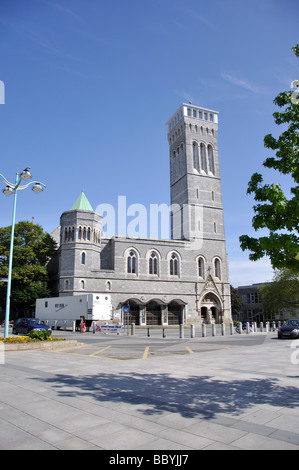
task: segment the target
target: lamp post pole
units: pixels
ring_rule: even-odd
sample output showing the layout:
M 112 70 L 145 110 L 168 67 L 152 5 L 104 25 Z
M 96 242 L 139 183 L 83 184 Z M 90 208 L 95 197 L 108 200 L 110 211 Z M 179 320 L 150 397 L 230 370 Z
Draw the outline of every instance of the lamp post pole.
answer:
M 20 186 L 21 181 L 30 179 L 31 175 L 29 171 L 29 166 L 19 175 L 17 172 L 16 175 L 15 184 L 11 184 L 0 172 L 0 175 L 3 179 L 7 185 L 3 191 L 4 195 L 14 195 L 13 209 L 12 220 L 11 232 L 10 247 L 9 257 L 8 274 L 7 285 L 6 306 L 5 319 L 4 334 L 4 338 L 8 337 L 10 310 L 11 284 L 12 273 L 13 253 L 14 241 L 15 219 L 16 214 L 17 192 L 19 190 L 28 188 L 32 184 L 34 185 L 32 189 L 35 193 L 41 192 L 45 186 L 44 184 L 40 182 L 34 181 L 22 186 Z

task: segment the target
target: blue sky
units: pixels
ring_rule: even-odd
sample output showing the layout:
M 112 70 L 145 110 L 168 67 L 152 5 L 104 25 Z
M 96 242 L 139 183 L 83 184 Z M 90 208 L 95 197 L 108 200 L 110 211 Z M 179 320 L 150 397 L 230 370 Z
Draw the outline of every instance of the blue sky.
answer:
M 18 195 L 17 220 L 34 220 L 50 233 L 57 226 L 62 212 L 70 209 L 83 189 L 94 209 L 103 202 L 117 207 L 118 196 L 126 195 L 128 204 L 139 203 L 144 205 L 169 203 L 169 153 L 165 123 L 184 101 L 219 111 L 219 131 L 218 138 L 228 256 L 230 263 L 230 281 L 235 286 L 265 281 L 273 278 L 269 260 L 252 263 L 239 247 L 239 235 L 253 233 L 251 226 L 253 199 L 246 194 L 248 180 L 255 171 L 262 172 L 266 182 L 280 182 L 288 194 L 291 181 L 264 169 L 262 163 L 269 154 L 263 144 L 263 137 L 270 132 L 277 137 L 283 130 L 274 124 L 272 113 L 276 110 L 272 100 L 281 91 L 290 89 L 291 82 L 299 78 L 298 61 L 290 48 L 298 42 L 298 2 L 291 0 L 229 0 L 221 1 L 183 0 L 58 0 L 0 0 L 0 79 L 5 85 L 5 103 L 0 105 L 0 173 L 13 182 L 16 172 L 30 165 L 33 178 L 47 184 L 47 189 L 38 196 L 27 189 Z M 11 225 L 12 199 L 0 194 L 0 226 Z

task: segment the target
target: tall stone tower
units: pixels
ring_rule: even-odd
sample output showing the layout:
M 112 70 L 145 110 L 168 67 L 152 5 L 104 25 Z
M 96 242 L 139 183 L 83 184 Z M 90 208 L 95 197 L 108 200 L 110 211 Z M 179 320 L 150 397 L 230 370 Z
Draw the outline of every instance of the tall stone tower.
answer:
M 100 270 L 101 234 L 102 217 L 94 211 L 84 193 L 82 192 L 70 210 L 63 213 L 60 219 L 60 235 L 59 272 L 58 286 L 60 296 L 67 295 L 74 295 L 79 294 L 90 289 L 91 270 Z
M 203 282 L 198 286 L 199 292 L 198 310 L 205 308 L 204 297 L 204 292 L 208 283 L 214 283 L 216 289 L 223 300 L 222 310 L 225 318 L 230 318 L 230 289 L 225 237 L 222 196 L 217 139 L 218 127 L 218 112 L 189 104 L 183 103 L 167 122 L 168 139 L 170 151 L 170 195 L 172 212 L 171 229 L 171 238 L 190 240 L 190 248 L 198 257 L 198 264 L 199 278 Z

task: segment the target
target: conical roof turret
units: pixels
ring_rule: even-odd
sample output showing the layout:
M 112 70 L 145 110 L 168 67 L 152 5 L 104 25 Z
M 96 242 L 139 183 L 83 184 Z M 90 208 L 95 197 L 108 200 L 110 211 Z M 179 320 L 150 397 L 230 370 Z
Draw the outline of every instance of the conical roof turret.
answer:
M 80 195 L 70 210 L 92 211 L 93 213 L 93 209 L 91 205 L 88 200 L 83 191 L 82 191 Z

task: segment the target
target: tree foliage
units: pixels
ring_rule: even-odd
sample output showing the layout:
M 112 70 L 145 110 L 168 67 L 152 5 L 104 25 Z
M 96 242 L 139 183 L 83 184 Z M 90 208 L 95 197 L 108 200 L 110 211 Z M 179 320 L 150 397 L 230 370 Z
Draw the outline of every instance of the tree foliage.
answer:
M 263 311 L 266 317 L 270 318 L 274 314 L 287 313 L 290 317 L 295 316 L 299 309 L 299 276 L 289 269 L 275 270 L 273 282 L 265 284 L 259 288 Z
M 22 221 L 15 225 L 14 245 L 12 269 L 11 298 L 11 311 L 25 311 L 34 307 L 36 298 L 51 296 L 51 293 L 46 265 L 56 252 L 57 247 L 55 242 L 49 234 L 43 231 L 42 227 L 28 222 Z M 8 274 L 8 267 L 11 232 L 11 226 L 0 228 L 0 277 L 7 278 Z M 5 309 L 7 283 L 0 282 L 0 306 Z
M 230 286 L 231 300 L 231 310 L 232 316 L 237 316 L 239 313 L 243 305 L 243 303 L 237 289 L 233 288 L 233 286 Z
M 254 200 L 258 203 L 252 207 L 255 214 L 252 221 L 252 225 L 255 230 L 268 229 L 269 235 L 256 238 L 245 235 L 240 236 L 241 249 L 250 251 L 249 258 L 254 261 L 269 255 L 273 269 L 289 268 L 295 272 L 299 272 L 299 169 L 299 99 L 294 91 L 281 92 L 274 100 L 274 103 L 283 110 L 274 112 L 274 120 L 277 125 L 282 125 L 286 128 L 276 140 L 270 133 L 264 137 L 264 146 L 276 152 L 276 156 L 269 157 L 264 161 L 263 166 L 270 169 L 277 170 L 282 174 L 291 176 L 293 182 L 289 199 L 284 193 L 279 183 L 263 184 L 263 176 L 257 172 L 253 174 L 248 185 L 247 194 L 254 194 Z M 299 58 L 299 44 L 293 47 L 294 54 Z

